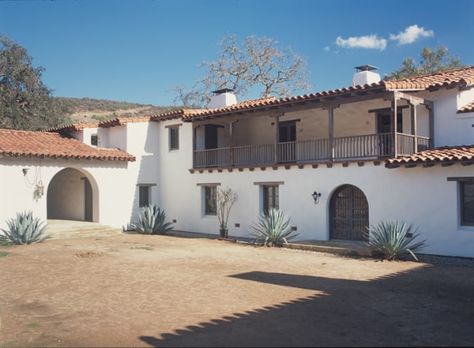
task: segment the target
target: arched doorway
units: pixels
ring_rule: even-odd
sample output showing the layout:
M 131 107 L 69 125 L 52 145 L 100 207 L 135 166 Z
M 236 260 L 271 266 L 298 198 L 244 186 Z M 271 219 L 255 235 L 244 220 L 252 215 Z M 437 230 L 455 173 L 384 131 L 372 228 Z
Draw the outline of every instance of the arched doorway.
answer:
M 363 192 L 358 188 L 352 185 L 344 185 L 336 189 L 331 198 L 330 205 L 330 239 L 342 240 L 367 241 L 367 229 L 369 225 L 369 211 L 368 202 Z
M 47 194 L 47 219 L 54 219 L 88 221 L 96 221 L 94 196 L 96 195 L 92 185 L 88 175 L 77 169 L 71 168 L 65 168 L 56 174 L 49 183 Z

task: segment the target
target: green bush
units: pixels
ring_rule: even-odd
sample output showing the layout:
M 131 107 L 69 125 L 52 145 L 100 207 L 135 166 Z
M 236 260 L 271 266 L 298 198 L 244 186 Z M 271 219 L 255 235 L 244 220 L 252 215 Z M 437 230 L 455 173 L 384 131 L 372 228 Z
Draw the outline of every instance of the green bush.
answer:
M 266 246 L 281 246 L 288 243 L 288 241 L 296 237 L 298 235 L 290 228 L 290 220 L 285 217 L 284 213 L 276 209 L 270 209 L 267 213 L 261 215 L 257 224 L 252 227 L 253 231 L 252 234 L 258 241 L 263 243 Z
M 415 254 L 424 247 L 425 241 L 414 242 L 420 236 L 415 230 L 413 226 L 401 221 L 382 221 L 376 225 L 370 226 L 368 234 L 369 240 L 367 243 L 371 248 L 375 256 L 380 256 L 385 259 L 390 260 L 394 260 L 408 254 L 418 261 L 418 259 Z
M 164 211 L 160 208 L 155 205 L 148 205 L 142 209 L 138 217 L 138 221 L 135 225 L 137 232 L 143 234 L 164 234 L 171 230 L 172 230 L 171 223 L 165 223 L 166 215 Z
M 0 236 L 1 244 L 5 244 L 9 241 L 14 244 L 20 245 L 36 243 L 44 241 L 48 237 L 45 233 L 47 225 L 38 218 L 34 218 L 32 212 L 27 212 L 17 213 L 16 218 L 13 218 L 7 221 L 7 230 L 1 229 L 3 236 Z

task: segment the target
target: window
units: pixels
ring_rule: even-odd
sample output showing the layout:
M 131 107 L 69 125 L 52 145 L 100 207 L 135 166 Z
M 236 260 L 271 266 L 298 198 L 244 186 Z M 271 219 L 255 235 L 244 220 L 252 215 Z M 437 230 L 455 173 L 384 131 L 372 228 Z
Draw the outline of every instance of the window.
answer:
M 263 201 L 263 212 L 266 214 L 269 210 L 273 208 L 275 209 L 279 209 L 279 189 L 278 185 L 262 185 Z
M 461 213 L 461 225 L 466 226 L 474 226 L 474 181 L 460 181 L 460 195 L 461 203 L 460 201 Z
M 96 134 L 92 134 L 90 139 L 91 145 L 96 146 L 98 146 L 98 135 Z
M 142 186 L 139 186 L 139 208 L 144 207 L 150 204 L 151 197 L 150 196 L 150 190 L 151 186 L 144 185 L 140 185 Z
M 204 214 L 207 215 L 217 215 L 217 188 L 216 184 L 211 186 L 203 186 L 204 198 Z
M 178 150 L 179 148 L 179 127 L 177 126 L 173 127 L 169 127 L 169 150 Z

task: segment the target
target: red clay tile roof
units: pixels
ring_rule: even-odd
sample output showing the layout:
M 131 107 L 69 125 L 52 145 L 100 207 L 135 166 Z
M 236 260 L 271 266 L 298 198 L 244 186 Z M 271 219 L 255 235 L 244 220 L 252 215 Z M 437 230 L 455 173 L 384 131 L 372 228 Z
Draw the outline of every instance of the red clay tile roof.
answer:
M 323 99 L 346 95 L 350 96 L 351 93 L 378 92 L 383 92 L 397 90 L 432 90 L 444 87 L 457 85 L 464 86 L 469 86 L 474 84 L 474 66 L 470 67 L 447 71 L 439 73 L 399 80 L 383 81 L 376 83 L 364 85 L 353 86 L 298 96 L 287 97 L 278 99 L 274 98 L 263 98 L 241 103 L 223 108 L 215 109 L 202 109 L 195 113 L 191 113 L 183 116 L 183 120 L 189 121 L 214 117 L 241 111 L 252 111 L 272 106 L 288 105 L 300 102 L 317 101 Z
M 472 101 L 472 102 L 468 104 L 463 107 L 462 107 L 456 112 L 459 113 L 465 113 L 474 112 L 474 101 Z
M 82 130 L 86 128 L 97 128 L 99 125 L 98 121 L 97 123 L 82 123 L 68 124 L 61 126 L 49 128 L 43 131 L 48 132 L 71 131 L 78 131 Z
M 414 165 L 423 164 L 427 165 L 438 164 L 446 164 L 458 162 L 466 164 L 474 163 L 474 145 L 463 146 L 457 146 L 443 147 L 422 151 L 408 156 L 404 156 L 387 160 L 385 165 L 389 168 L 395 168 L 404 165 Z
M 388 81 L 384 81 L 385 87 L 390 90 L 399 89 L 434 89 L 456 85 L 460 85 L 469 86 L 474 84 L 474 66 L 470 66 L 465 68 L 450 70 L 433 74 L 429 74 L 421 76 L 397 80 Z
M 87 145 L 78 140 L 64 137 L 57 133 L 26 131 L 0 129 L 0 156 L 17 157 L 30 157 L 72 159 L 104 160 L 127 161 L 134 161 L 135 157 L 127 153 L 117 149 L 103 148 L 98 148 Z

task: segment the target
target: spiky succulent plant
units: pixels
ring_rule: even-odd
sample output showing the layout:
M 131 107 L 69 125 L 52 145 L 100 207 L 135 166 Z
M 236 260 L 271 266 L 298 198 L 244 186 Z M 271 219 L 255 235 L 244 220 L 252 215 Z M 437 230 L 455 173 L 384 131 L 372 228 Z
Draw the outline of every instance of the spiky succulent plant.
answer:
M 166 217 L 165 211 L 155 205 L 148 205 L 142 209 L 138 217 L 138 221 L 134 224 L 138 233 L 147 234 L 164 234 L 171 230 L 172 230 L 171 223 L 165 223 Z
M 33 217 L 33 213 L 29 211 L 25 212 L 17 213 L 16 218 L 13 218 L 6 221 L 7 229 L 1 229 L 3 234 L 0 238 L 18 245 L 36 243 L 41 242 L 48 238 L 45 232 L 46 230 L 46 223 L 37 218 Z
M 286 218 L 283 212 L 276 209 L 270 209 L 267 213 L 260 215 L 258 223 L 251 227 L 253 230 L 252 235 L 266 246 L 281 246 L 298 235 L 290 228 L 290 220 Z
M 415 239 L 419 238 L 419 235 L 413 226 L 402 221 L 382 221 L 376 225 L 370 226 L 368 234 L 369 240 L 367 243 L 372 249 L 374 254 L 382 257 L 388 260 L 393 260 L 407 254 L 411 255 L 414 259 L 418 261 L 418 257 L 414 254 L 423 248 L 425 244 L 425 240 L 416 242 Z

